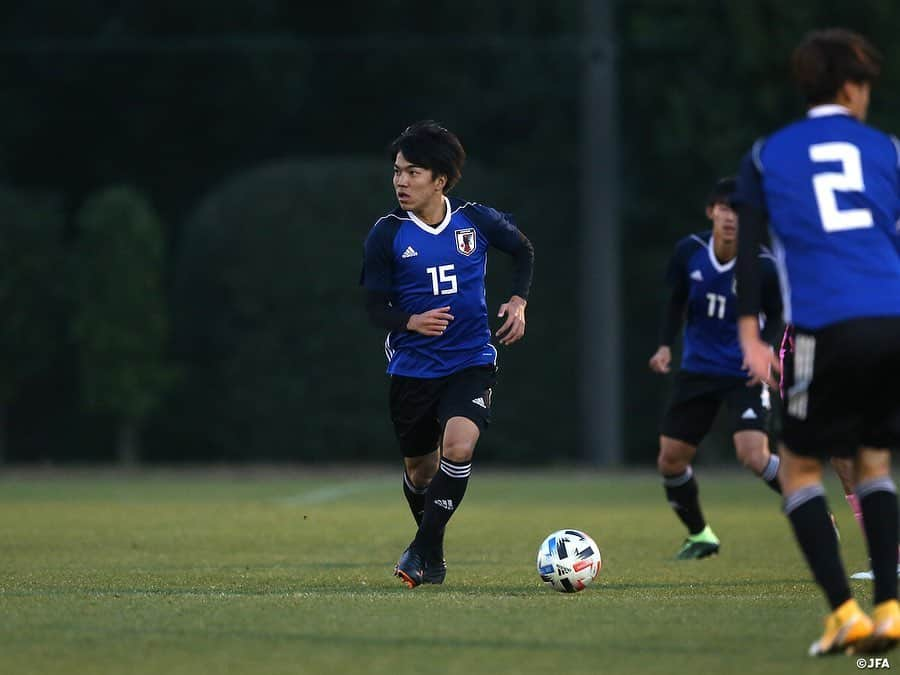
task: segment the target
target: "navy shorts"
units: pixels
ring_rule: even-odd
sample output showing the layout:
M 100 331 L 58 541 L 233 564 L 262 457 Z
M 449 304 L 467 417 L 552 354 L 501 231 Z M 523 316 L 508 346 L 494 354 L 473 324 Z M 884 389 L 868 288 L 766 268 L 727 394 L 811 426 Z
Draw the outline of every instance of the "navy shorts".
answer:
M 748 430 L 767 432 L 770 409 L 770 398 L 768 389 L 762 385 L 748 387 L 746 378 L 711 375 L 680 370 L 675 377 L 675 386 L 671 400 L 661 422 L 660 434 L 697 446 L 710 430 L 718 412 L 723 403 L 727 406 L 732 433 Z
M 813 332 L 796 326 L 792 358 L 785 360 L 782 441 L 795 454 L 823 459 L 832 456 L 853 457 L 859 447 L 900 448 L 900 317 L 851 319 Z
M 491 365 L 471 367 L 440 378 L 418 378 L 396 375 L 391 377 L 389 400 L 392 422 L 404 457 L 416 457 L 428 454 L 437 449 L 447 421 L 453 417 L 464 417 L 474 422 L 482 433 L 490 423 L 492 391 L 496 381 L 496 367 Z

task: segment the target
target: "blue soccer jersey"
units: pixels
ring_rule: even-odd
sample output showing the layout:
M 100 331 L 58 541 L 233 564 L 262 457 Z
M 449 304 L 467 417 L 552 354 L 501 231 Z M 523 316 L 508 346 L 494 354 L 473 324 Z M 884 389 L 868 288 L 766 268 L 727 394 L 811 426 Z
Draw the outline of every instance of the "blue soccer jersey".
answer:
M 376 222 L 366 239 L 363 284 L 366 290 L 389 293 L 392 306 L 413 315 L 446 306 L 454 317 L 443 335 L 432 337 L 409 331 L 390 332 L 385 342 L 389 374 L 423 378 L 442 377 L 469 367 L 496 364 L 497 350 L 491 342 L 484 283 L 489 245 L 510 253 L 521 247 L 522 236 L 508 215 L 479 204 L 445 197 L 446 216 L 438 226 L 430 226 L 411 213 L 398 208 Z
M 675 294 L 686 298 L 685 324 L 681 367 L 683 371 L 720 376 L 747 377 L 747 372 L 741 368 L 743 360 L 737 332 L 737 318 L 735 272 L 736 257 L 725 263 L 719 262 L 714 253 L 711 231 L 700 234 L 694 234 L 679 241 L 667 271 L 667 282 Z M 766 250 L 759 254 L 764 265 L 763 286 L 763 298 L 767 301 L 765 306 L 778 311 L 778 283 L 773 259 Z M 767 319 L 764 314 L 759 318 L 763 325 Z
M 844 107 L 824 104 L 810 110 L 807 117 L 756 143 L 741 165 L 735 202 L 750 206 L 768 217 L 773 247 L 783 288 L 785 320 L 810 331 L 849 319 L 900 315 L 900 146 L 895 138 L 882 133 L 853 118 Z

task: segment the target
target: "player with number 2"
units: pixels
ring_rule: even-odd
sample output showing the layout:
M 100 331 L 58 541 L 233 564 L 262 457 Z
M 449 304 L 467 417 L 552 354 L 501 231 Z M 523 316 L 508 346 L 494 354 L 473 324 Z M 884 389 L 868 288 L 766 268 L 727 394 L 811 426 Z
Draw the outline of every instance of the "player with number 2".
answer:
M 808 650 L 814 656 L 843 652 L 881 652 L 900 642 L 900 605 L 897 600 L 898 510 L 896 487 L 890 473 L 890 447 L 900 447 L 900 144 L 897 139 L 865 124 L 872 85 L 879 75 L 881 56 L 865 38 L 848 30 L 832 29 L 810 33 L 792 53 L 793 78 L 808 104 L 806 117 L 757 142 L 742 162 L 735 201 L 741 223 L 738 263 L 739 334 L 746 366 L 761 378 L 779 365 L 759 335 L 758 265 L 743 253 L 756 250 L 768 220 L 785 300 L 785 321 L 795 325 L 793 362 L 784 374 L 784 413 L 780 447 L 784 509 L 799 545 L 830 606 L 823 633 Z M 822 480 L 823 461 L 831 456 L 854 458 L 857 496 L 862 512 L 874 579 L 874 608 L 870 618 L 853 599 L 829 517 Z

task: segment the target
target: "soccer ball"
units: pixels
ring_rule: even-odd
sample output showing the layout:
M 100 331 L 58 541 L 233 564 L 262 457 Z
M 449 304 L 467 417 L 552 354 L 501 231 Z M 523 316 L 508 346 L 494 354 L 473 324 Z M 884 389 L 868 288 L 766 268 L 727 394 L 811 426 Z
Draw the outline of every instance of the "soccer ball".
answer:
M 593 539 L 582 531 L 567 529 L 554 532 L 547 537 L 541 545 L 537 557 L 537 570 L 542 580 L 558 592 L 573 593 L 583 590 L 600 572 L 602 562 L 599 550 Z

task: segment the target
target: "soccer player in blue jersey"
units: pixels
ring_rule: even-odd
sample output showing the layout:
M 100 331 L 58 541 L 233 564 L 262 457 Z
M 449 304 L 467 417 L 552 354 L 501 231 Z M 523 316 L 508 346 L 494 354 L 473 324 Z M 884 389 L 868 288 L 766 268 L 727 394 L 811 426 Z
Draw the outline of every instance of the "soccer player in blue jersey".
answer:
M 784 509 L 803 553 L 831 608 L 822 636 L 809 647 L 811 656 L 842 652 L 881 652 L 900 642 L 900 606 L 897 601 L 898 507 L 888 448 L 900 444 L 900 256 L 900 146 L 897 139 L 865 125 L 871 88 L 880 71 L 880 55 L 864 37 L 846 30 L 832 29 L 810 33 L 792 54 L 792 74 L 809 106 L 806 117 L 755 143 L 741 164 L 736 202 L 742 226 L 738 257 L 739 331 L 746 365 L 753 374 L 764 378 L 777 363 L 759 336 L 755 316 L 759 306 L 757 266 L 742 253 L 756 249 L 768 220 L 785 296 L 785 320 L 795 326 L 793 362 L 784 374 L 785 390 L 780 476 L 784 495 Z M 862 511 L 874 579 L 874 608 L 870 619 L 852 597 L 828 515 L 821 474 L 824 458 L 854 457 L 857 494 Z
M 706 216 L 712 221 L 712 231 L 690 235 L 678 243 L 668 268 L 667 279 L 671 294 L 664 314 L 658 350 L 648 362 L 652 371 L 662 374 L 670 372 L 671 346 L 685 320 L 681 368 L 676 377 L 674 392 L 661 424 L 658 463 L 668 501 L 688 530 L 688 535 L 677 555 L 677 559 L 696 559 L 719 553 L 719 539 L 705 520 L 699 502 L 697 483 L 691 464 L 701 440 L 709 431 L 722 404 L 726 403 L 737 457 L 743 465 L 765 480 L 776 492 L 780 490 L 777 477 L 779 458 L 770 452 L 767 431 L 770 392 L 757 380 L 749 380 L 742 366 L 742 357 L 737 335 L 734 267 L 737 253 L 738 218 L 730 205 L 736 181 L 728 177 L 717 182 L 708 199 Z M 764 333 L 774 339 L 780 326 L 781 300 L 777 275 L 771 255 L 761 247 L 752 255 L 760 258 L 765 272 L 762 284 Z
M 393 183 L 399 207 L 376 222 L 366 238 L 362 281 L 367 293 L 366 304 L 372 322 L 389 332 L 385 344 L 390 376 L 390 413 L 404 459 L 403 490 L 419 530 L 396 564 L 395 573 L 410 589 L 423 583 L 443 583 L 446 572 L 443 550 L 444 529 L 465 495 L 475 445 L 489 422 L 497 359 L 488 321 L 485 282 L 488 247 L 496 248 L 513 257 L 513 279 L 510 299 L 499 307 L 498 317 L 506 318 L 495 334 L 501 345 L 512 345 L 524 336 L 525 310 L 533 271 L 533 247 L 507 215 L 480 204 L 445 196 L 460 178 L 466 152 L 455 135 L 430 120 L 410 125 L 389 147 L 394 167 Z

